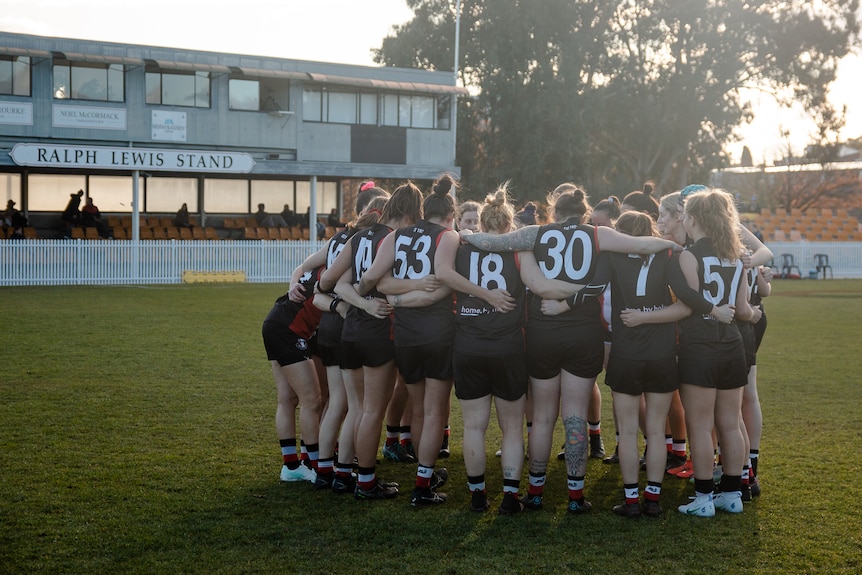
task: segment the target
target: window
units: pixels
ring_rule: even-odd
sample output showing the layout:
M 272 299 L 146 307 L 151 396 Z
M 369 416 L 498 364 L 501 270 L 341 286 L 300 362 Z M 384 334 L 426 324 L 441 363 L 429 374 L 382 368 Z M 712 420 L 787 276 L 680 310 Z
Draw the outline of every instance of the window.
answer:
M 367 125 L 376 125 L 378 117 L 378 98 L 376 93 L 360 93 L 360 114 L 359 123 Z
M 340 90 L 329 90 L 323 87 L 304 88 L 303 95 L 303 120 L 311 122 L 345 123 L 350 124 L 378 125 L 378 94 L 374 92 L 356 92 Z
M 282 213 L 285 204 L 289 204 L 291 209 L 295 211 L 294 200 L 294 181 L 265 180 L 251 180 L 251 206 L 256 210 L 258 204 L 264 204 L 266 212 L 271 214 Z
M 88 183 L 87 195 L 93 198 L 94 204 L 103 212 L 132 212 L 133 186 L 134 179 L 130 176 L 89 176 Z M 144 192 L 143 179 L 139 177 L 139 205 L 145 205 L 142 200 Z
M 323 182 L 318 180 L 316 186 L 316 209 L 318 216 L 326 215 L 334 208 L 338 209 L 338 187 L 336 182 Z M 293 210 L 300 214 L 306 214 L 310 206 L 310 193 L 311 185 L 310 181 L 296 181 L 296 206 Z
M 198 212 L 198 180 L 194 178 L 151 177 L 147 179 L 146 192 L 146 200 L 145 207 L 147 212 L 175 213 L 185 202 L 191 212 Z
M 448 107 L 444 106 L 441 108 L 439 101 L 432 96 L 385 94 L 383 101 L 383 125 L 398 126 L 417 128 L 431 128 L 448 129 L 449 125 L 448 118 Z M 441 121 L 440 112 L 446 113 L 445 122 Z
M 0 94 L 6 95 L 25 96 L 31 96 L 31 77 L 30 58 L 22 56 L 0 56 Z
M 27 179 L 28 191 L 28 210 L 33 211 L 63 212 L 70 199 L 70 195 L 75 193 L 80 189 L 86 189 L 86 175 L 62 175 L 30 174 Z
M 124 65 L 115 64 L 73 62 L 55 57 L 53 67 L 53 83 L 54 99 L 72 99 L 98 101 L 124 102 Z
M 249 207 L 249 180 L 218 179 L 204 179 L 204 209 L 210 213 L 251 213 Z
M 9 200 L 16 202 L 16 207 L 23 212 L 23 207 L 21 203 L 21 175 L 14 173 L 0 173 L 0 204 L 5 208 Z
M 290 111 L 289 81 L 282 78 L 260 77 L 248 77 L 244 75 L 238 75 L 229 78 L 229 106 L 231 110 L 248 111 L 259 111 L 268 113 Z
M 323 120 L 322 111 L 322 104 L 323 92 L 319 90 L 305 89 L 303 92 L 303 120 L 306 121 L 319 122 Z
M 260 84 L 258 80 L 229 79 L 229 106 L 231 110 L 237 110 L 258 111 L 260 108 Z
M 148 65 L 146 69 L 146 103 L 189 107 L 210 108 L 210 73 L 202 71 L 174 71 L 162 70 L 156 66 Z

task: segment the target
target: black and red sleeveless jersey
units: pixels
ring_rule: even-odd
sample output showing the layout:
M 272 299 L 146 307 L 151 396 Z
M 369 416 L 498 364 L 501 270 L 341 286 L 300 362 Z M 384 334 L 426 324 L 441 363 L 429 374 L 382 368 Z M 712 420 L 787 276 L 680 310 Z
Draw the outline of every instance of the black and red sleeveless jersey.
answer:
M 579 223 L 578 219 L 572 218 L 563 223 L 554 223 L 541 226 L 537 234 L 533 249 L 535 257 L 541 271 L 546 278 L 581 284 L 589 284 L 596 274 L 599 258 L 599 247 L 596 227 Z M 582 304 L 567 312 L 554 316 L 545 315 L 541 311 L 541 298 L 532 297 L 529 304 L 528 317 L 530 322 L 551 327 L 584 323 L 590 324 L 601 321 L 601 307 L 598 298 L 586 298 Z
M 716 255 L 709 238 L 702 238 L 686 249 L 696 257 L 699 283 L 698 290 L 704 298 L 715 306 L 735 304 L 737 291 L 744 275 L 742 259 L 732 261 L 721 259 Z M 742 345 L 740 334 L 735 322 L 724 324 L 707 315 L 693 313 L 679 322 L 681 348 L 707 359 L 722 359 L 731 350 Z
M 301 291 L 306 298 L 304 302 L 298 303 L 290 301 L 287 293 L 278 298 L 265 319 L 266 322 L 274 322 L 282 325 L 301 338 L 310 339 L 318 327 L 322 312 L 313 305 L 313 292 L 314 286 L 324 268 L 322 266 L 303 274 L 299 281 Z
M 434 264 L 437 246 L 443 233 L 448 229 L 426 220 L 419 220 L 416 224 L 396 230 L 394 244 L 395 255 L 392 273 L 396 279 L 420 279 L 435 273 Z M 451 341 L 454 334 L 454 317 L 451 297 L 447 297 L 429 306 L 415 308 L 399 307 L 394 309 L 394 334 L 395 344 L 401 346 L 413 346 L 442 341 Z
M 352 256 L 351 263 L 352 282 L 357 285 L 364 274 L 370 267 L 382 241 L 393 230 L 387 226 L 379 223 L 357 232 L 350 239 L 349 244 Z M 392 326 L 390 317 L 382 319 L 374 318 L 361 309 L 351 306 L 346 318 L 342 334 L 342 341 L 366 341 L 382 339 L 391 339 L 391 332 Z M 368 300 L 375 297 L 385 299 L 385 295 L 374 289 L 365 296 Z
M 340 345 L 344 321 L 339 313 L 326 311 L 322 314 L 318 330 L 318 344 L 323 346 L 332 347 Z M 340 253 L 348 243 L 350 239 L 355 232 L 355 228 L 347 228 L 335 234 L 330 240 L 327 246 L 326 257 L 326 268 L 330 267 Z
M 632 254 L 608 253 L 611 269 L 611 299 L 612 351 L 617 357 L 637 360 L 664 359 L 676 356 L 676 322 L 653 324 L 645 324 L 635 327 L 628 327 L 623 324 L 621 318 L 621 311 L 625 309 L 634 309 L 647 312 L 662 309 L 673 304 L 668 282 L 668 275 L 672 252 L 665 251 L 647 256 Z
M 456 292 L 456 328 L 455 345 L 457 350 L 470 355 L 498 355 L 523 351 L 526 299 L 526 290 L 520 275 L 520 268 L 516 253 L 503 253 L 487 252 L 470 245 L 460 245 L 456 255 L 455 270 L 472 283 L 487 289 L 505 289 L 515 300 L 515 309 L 505 313 L 499 311 L 480 298 L 461 292 Z

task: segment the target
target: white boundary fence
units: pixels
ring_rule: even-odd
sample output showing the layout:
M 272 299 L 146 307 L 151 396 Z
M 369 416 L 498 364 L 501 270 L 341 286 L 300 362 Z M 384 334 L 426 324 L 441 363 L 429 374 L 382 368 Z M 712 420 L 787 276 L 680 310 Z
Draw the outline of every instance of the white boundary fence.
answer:
M 815 254 L 826 254 L 829 258 L 829 263 L 836 279 L 862 278 L 862 242 L 813 242 L 804 241 L 800 242 L 771 242 L 766 244 L 774 254 L 774 267 L 781 273 L 781 254 L 793 254 L 795 264 L 801 273 L 801 277 L 806 278 L 810 272 L 815 270 Z
M 243 272 L 248 282 L 261 283 L 279 283 L 288 281 L 293 270 L 306 256 L 319 248 L 323 243 L 288 241 L 145 241 L 41 240 L 0 240 L 0 286 L 75 285 L 166 284 L 182 283 L 183 272 Z M 835 278 L 862 278 L 862 242 L 776 242 L 768 244 L 775 256 L 774 264 L 780 273 L 781 254 L 792 254 L 803 279 L 814 269 L 814 254 L 827 253 Z
M 183 272 L 244 272 L 247 282 L 264 283 L 288 282 L 294 268 L 323 244 L 297 241 L 187 241 L 165 240 L 145 241 L 41 240 L 0 240 L 0 286 L 75 285 L 166 284 L 182 283 Z

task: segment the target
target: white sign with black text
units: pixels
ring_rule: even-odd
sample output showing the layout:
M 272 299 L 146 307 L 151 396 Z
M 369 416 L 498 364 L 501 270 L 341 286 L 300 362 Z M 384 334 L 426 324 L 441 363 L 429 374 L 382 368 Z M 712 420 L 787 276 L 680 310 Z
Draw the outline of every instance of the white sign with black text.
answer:
M 197 150 L 178 150 L 142 148 L 120 148 L 41 144 L 16 144 L 9 155 L 17 165 L 56 168 L 164 171 L 218 173 L 249 173 L 256 164 L 250 154 L 244 153 Z
M 33 108 L 32 103 L 26 102 L 0 101 L 0 124 L 15 125 L 33 125 Z
M 85 128 L 119 130 L 126 130 L 127 124 L 127 112 L 125 108 L 103 107 L 90 107 L 55 104 L 52 107 L 52 119 L 54 127 L 67 128 Z

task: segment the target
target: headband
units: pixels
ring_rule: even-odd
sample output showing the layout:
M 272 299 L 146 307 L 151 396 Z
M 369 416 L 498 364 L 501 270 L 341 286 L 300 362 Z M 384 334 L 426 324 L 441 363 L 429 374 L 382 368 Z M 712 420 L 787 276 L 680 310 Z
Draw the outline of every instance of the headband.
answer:
M 364 192 L 376 186 L 374 181 L 369 181 L 367 182 L 366 182 L 360 186 L 360 192 Z

